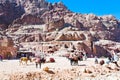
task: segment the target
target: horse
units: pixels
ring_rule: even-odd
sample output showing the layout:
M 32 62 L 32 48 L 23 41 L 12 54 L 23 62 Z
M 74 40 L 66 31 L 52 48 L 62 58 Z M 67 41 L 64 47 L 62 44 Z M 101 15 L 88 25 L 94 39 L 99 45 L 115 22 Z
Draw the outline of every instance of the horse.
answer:
M 32 62 L 31 58 L 25 57 L 21 57 L 19 62 L 21 63 L 19 64 L 23 64 L 24 61 L 27 66 L 28 64 L 27 63 L 28 61 Z
M 69 61 L 70 59 L 70 64 L 73 65 L 78 65 L 78 60 L 79 60 L 77 56 L 75 57 L 69 58 L 68 56 Z
M 79 55 L 75 54 L 74 55 L 73 54 L 71 58 L 71 56 L 67 56 L 68 60 L 70 60 L 70 64 L 73 65 L 78 65 L 78 61 L 82 61 L 83 59 L 83 55 Z

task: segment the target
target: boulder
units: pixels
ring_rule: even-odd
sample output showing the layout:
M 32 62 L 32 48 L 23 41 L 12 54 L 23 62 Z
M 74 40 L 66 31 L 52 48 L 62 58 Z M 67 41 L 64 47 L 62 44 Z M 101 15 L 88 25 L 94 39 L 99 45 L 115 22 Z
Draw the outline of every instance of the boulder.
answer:
M 54 58 L 50 58 L 49 61 L 51 62 L 55 62 L 55 59 Z
M 101 65 L 105 64 L 104 60 L 101 60 L 99 64 Z

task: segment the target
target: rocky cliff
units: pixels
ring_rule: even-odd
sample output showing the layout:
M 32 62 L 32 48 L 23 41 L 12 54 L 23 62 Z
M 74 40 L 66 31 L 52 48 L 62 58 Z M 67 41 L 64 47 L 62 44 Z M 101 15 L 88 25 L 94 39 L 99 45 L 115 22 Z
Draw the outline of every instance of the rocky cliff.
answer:
M 92 51 L 91 45 L 87 45 L 90 44 L 90 40 L 91 41 L 95 42 L 101 40 L 105 40 L 120 41 L 120 35 L 119 37 L 120 29 L 120 21 L 115 18 L 114 16 L 110 15 L 101 16 L 97 16 L 93 14 L 85 14 L 75 13 L 69 10 L 64 4 L 60 2 L 52 4 L 43 0 L 0 0 L 0 30 L 2 30 L 2 32 L 6 33 L 6 36 L 11 37 L 14 41 L 16 43 L 28 42 L 32 42 L 39 41 L 37 42 L 44 41 L 68 41 L 80 41 L 84 42 L 87 47 Z
M 120 38 L 118 35 L 120 31 L 119 29 L 120 23 L 115 17 L 111 15 L 103 16 L 97 16 L 93 14 L 82 14 L 74 13 L 68 10 L 66 6 L 64 6 L 61 2 L 53 4 L 46 2 L 43 0 L 28 0 L 26 1 L 22 0 L 18 1 L 18 0 L 11 1 L 7 0 L 6 2 L 1 3 L 1 13 L 0 17 L 1 19 L 0 23 L 1 29 L 7 29 L 7 25 L 9 25 L 9 28 L 14 27 L 19 27 L 22 25 L 37 25 L 46 24 L 46 26 L 44 28 L 45 31 L 49 31 L 50 32 L 55 30 L 58 29 L 58 30 L 61 29 L 68 27 L 73 27 L 79 30 L 80 31 L 90 31 L 90 32 L 95 39 L 104 39 L 119 40 Z M 6 7 L 10 7 L 9 9 Z M 10 14 L 7 13 L 9 12 Z
M 12 1 L 11 3 L 9 0 L 3 0 L 3 3 L 2 1 L 2 0 L 1 0 L 0 7 L 0 30 L 5 30 L 8 26 L 10 24 L 16 19 L 20 17 L 21 17 L 21 15 L 25 12 L 23 6 L 20 6 L 22 5 L 15 3 L 17 2 Z

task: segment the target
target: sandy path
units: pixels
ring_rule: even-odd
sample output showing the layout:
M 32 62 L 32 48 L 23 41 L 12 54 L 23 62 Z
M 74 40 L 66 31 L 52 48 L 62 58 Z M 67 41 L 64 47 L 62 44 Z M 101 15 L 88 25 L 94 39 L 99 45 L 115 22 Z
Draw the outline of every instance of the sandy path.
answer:
M 35 72 L 39 72 L 43 70 L 43 68 L 47 66 L 48 67 L 53 70 L 60 70 L 69 69 L 76 68 L 76 66 L 72 66 L 71 67 L 70 62 L 67 58 L 63 57 L 51 56 L 49 56 L 54 58 L 56 62 L 54 63 L 48 63 L 42 64 L 42 68 L 40 69 L 41 68 L 37 68 L 36 69 L 35 64 L 34 62 L 30 63 L 29 61 L 27 66 L 25 65 L 19 65 L 19 60 L 4 60 L 1 62 L 0 63 L 0 80 L 7 80 L 7 75 L 17 73 L 15 72 L 19 73 L 17 72 L 22 73 Z M 81 71 L 84 70 L 84 69 L 86 66 L 90 66 L 94 65 L 94 59 L 93 58 L 89 58 L 85 61 L 79 61 L 79 66 L 78 67 Z
M 29 61 L 27 66 L 25 65 L 19 65 L 19 60 L 4 60 L 1 62 L 0 63 L 0 73 L 7 73 L 22 72 L 37 71 L 42 70 L 42 68 L 46 67 L 47 66 L 52 69 L 52 68 L 57 69 L 65 69 L 74 67 L 72 65 L 71 67 L 69 60 L 68 59 L 64 57 L 51 56 L 49 57 L 54 57 L 54 58 L 56 62 L 54 63 L 48 63 L 42 64 L 42 65 L 41 69 L 37 68 L 36 69 L 35 64 L 34 62 L 30 63 Z M 79 65 L 83 66 L 86 65 L 90 65 L 94 64 L 93 61 L 94 63 L 93 59 L 89 59 L 86 61 L 79 61 Z

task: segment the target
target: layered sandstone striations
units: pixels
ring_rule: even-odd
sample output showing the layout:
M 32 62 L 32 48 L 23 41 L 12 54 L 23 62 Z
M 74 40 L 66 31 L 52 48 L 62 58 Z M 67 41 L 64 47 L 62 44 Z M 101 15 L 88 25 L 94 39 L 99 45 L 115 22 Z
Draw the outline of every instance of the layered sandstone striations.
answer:
M 43 41 L 52 42 L 52 43 L 56 41 L 59 44 L 54 44 L 59 46 L 63 44 L 58 42 L 62 42 L 67 41 L 75 46 L 76 45 L 72 42 L 83 42 L 88 49 L 86 51 L 89 53 L 98 53 L 100 50 L 104 51 L 99 53 L 104 53 L 101 55 L 103 55 L 109 52 L 107 51 L 106 50 L 108 48 L 105 48 L 105 52 L 103 46 L 94 44 L 93 46 L 92 42 L 95 43 L 98 41 L 103 40 L 105 40 L 120 41 L 119 32 L 120 34 L 120 21 L 115 18 L 114 16 L 110 15 L 101 16 L 97 16 L 93 14 L 85 14 L 75 13 L 71 11 L 61 2 L 56 3 L 52 4 L 43 0 L 0 0 L 2 1 L 0 4 L 0 30 L 4 30 L 2 32 L 6 33 L 6 36 L 11 37 L 16 45 L 23 42 L 39 42 Z M 98 50 L 98 52 L 95 51 Z

